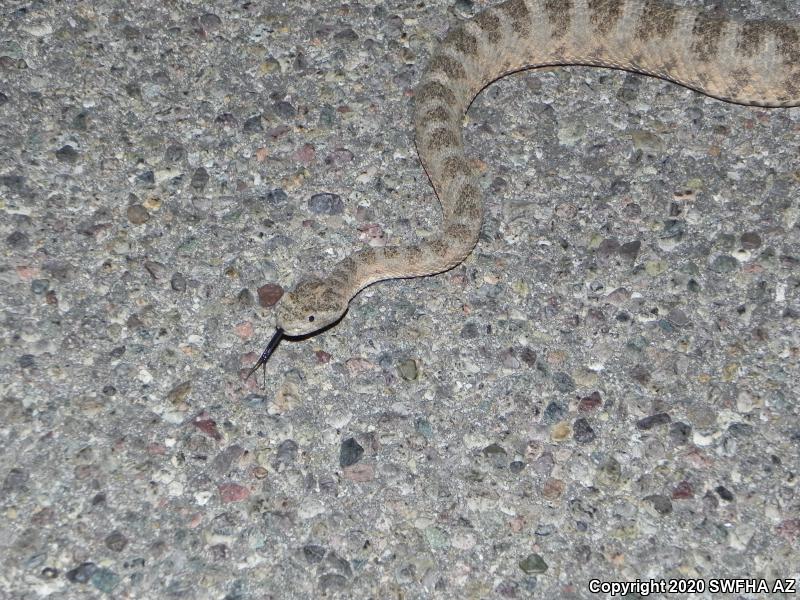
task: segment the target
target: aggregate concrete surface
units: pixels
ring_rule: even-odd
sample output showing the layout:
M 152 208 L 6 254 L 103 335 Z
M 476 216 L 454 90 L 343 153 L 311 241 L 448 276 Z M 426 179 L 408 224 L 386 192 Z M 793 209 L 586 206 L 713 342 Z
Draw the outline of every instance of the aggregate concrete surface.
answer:
M 360 293 L 339 325 L 309 340 L 283 342 L 262 376 L 243 379 L 273 331 L 275 301 L 303 275 L 323 272 L 358 245 L 413 241 L 437 231 L 438 208 L 411 139 L 411 96 L 431 49 L 450 24 L 490 4 L 467 0 L 366 2 L 1 0 L 0 7 L 0 310 L 0 598 L 14 600 L 92 598 L 590 598 L 590 581 L 663 580 L 684 591 L 729 578 L 800 579 L 800 430 L 798 400 L 800 341 L 800 109 L 771 110 L 727 104 L 660 80 L 617 71 L 573 67 L 515 74 L 483 90 L 464 119 L 467 144 L 481 175 L 488 207 L 480 246 L 463 265 L 439 277 L 381 283 Z M 721 2 L 724 12 L 785 19 L 800 14 L 800 2 Z M 795 597 L 741 589 L 730 598 Z

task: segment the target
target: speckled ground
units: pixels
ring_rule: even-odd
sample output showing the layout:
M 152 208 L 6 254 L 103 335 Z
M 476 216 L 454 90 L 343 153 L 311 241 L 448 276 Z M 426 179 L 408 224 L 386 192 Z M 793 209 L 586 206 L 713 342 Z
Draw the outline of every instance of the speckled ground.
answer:
M 0 310 L 0 598 L 260 599 L 267 598 L 590 598 L 589 582 L 645 579 L 800 578 L 800 433 L 798 395 L 800 376 L 800 110 L 764 110 L 724 104 L 665 82 L 614 71 L 573 68 L 510 76 L 480 94 L 465 121 L 468 145 L 480 166 L 489 205 L 483 239 L 467 263 L 440 277 L 376 285 L 359 295 L 338 327 L 307 341 L 282 344 L 268 365 L 265 384 L 242 378 L 271 334 L 274 301 L 305 272 L 322 272 L 358 244 L 415 239 L 437 229 L 437 206 L 410 139 L 410 95 L 435 40 L 451 22 L 485 5 L 462 0 L 378 2 L 3 1 L 0 10 Z M 795 2 L 772 6 L 723 4 L 727 12 L 785 18 L 800 11 Z

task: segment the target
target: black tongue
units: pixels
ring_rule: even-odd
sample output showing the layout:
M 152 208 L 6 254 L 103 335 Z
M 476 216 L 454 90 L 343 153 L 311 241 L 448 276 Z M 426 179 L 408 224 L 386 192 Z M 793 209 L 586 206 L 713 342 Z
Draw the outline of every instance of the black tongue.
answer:
M 256 364 L 251 369 L 244 380 L 247 381 L 257 369 L 263 365 L 264 367 L 264 384 L 266 387 L 266 363 L 278 345 L 284 334 L 284 332 L 281 328 L 277 328 L 275 333 L 265 348 Z

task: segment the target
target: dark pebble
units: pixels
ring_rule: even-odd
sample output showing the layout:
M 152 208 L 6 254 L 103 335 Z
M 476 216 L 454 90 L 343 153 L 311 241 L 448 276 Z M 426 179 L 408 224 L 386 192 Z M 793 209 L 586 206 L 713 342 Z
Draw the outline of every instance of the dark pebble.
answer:
M 215 123 L 222 125 L 226 127 L 235 125 L 237 121 L 236 117 L 232 113 L 224 112 L 217 115 L 215 119 Z
M 340 449 L 339 463 L 341 467 L 345 467 L 353 465 L 360 461 L 364 453 L 364 449 L 355 439 L 351 437 L 342 442 Z
M 606 259 L 611 256 L 617 253 L 620 248 L 620 243 L 616 239 L 611 238 L 605 239 L 601 242 L 596 251 L 597 255 L 601 258 Z
M 728 428 L 728 432 L 737 437 L 744 438 L 752 436 L 754 430 L 752 425 L 745 423 L 738 422 L 734 423 L 731 423 Z
M 27 489 L 26 485 L 29 479 L 29 473 L 22 468 L 14 467 L 8 473 L 4 479 L 1 490 L 5 493 L 8 493 L 20 491 L 24 491 Z
M 743 249 L 755 249 L 761 247 L 761 238 L 757 233 L 753 232 L 746 232 L 741 235 L 740 242 Z
M 242 447 L 236 444 L 233 444 L 222 451 L 216 456 L 212 462 L 212 467 L 218 476 L 222 476 L 228 474 L 232 467 L 241 457 L 245 451 Z
M 576 441 L 583 444 L 590 443 L 596 439 L 596 435 L 586 418 L 577 418 L 573 424 L 573 434 Z
M 509 466 L 510 471 L 515 474 L 517 474 L 521 472 L 525 467 L 525 463 L 521 461 L 512 461 Z
M 34 279 L 31 283 L 31 291 L 35 294 L 39 295 L 45 293 L 49 288 L 49 279 Z
M 92 576 L 98 568 L 96 564 L 91 562 L 84 562 L 77 567 L 67 572 L 66 576 L 69 581 L 73 583 L 88 583 Z
M 492 458 L 493 457 L 503 457 L 507 456 L 507 452 L 500 444 L 494 443 L 482 449 L 482 452 L 484 456 Z
M 555 401 L 551 401 L 546 407 L 543 413 L 543 417 L 542 419 L 545 424 L 550 424 L 555 423 L 563 419 L 567 412 L 566 407 Z
M 531 553 L 519 562 L 518 564 L 521 570 L 527 574 L 540 574 L 546 572 L 548 568 L 548 566 L 544 560 L 539 554 Z
M 18 362 L 19 366 L 24 369 L 31 368 L 35 366 L 35 357 L 30 354 L 24 354 L 19 357 Z
M 637 428 L 641 430 L 649 430 L 655 427 L 667 424 L 671 421 L 671 419 L 668 413 L 658 413 L 639 420 L 636 424 Z
M 208 182 L 209 178 L 208 172 L 202 167 L 198 167 L 194 172 L 192 176 L 190 186 L 196 191 L 202 191 L 206 186 Z
M 619 251 L 621 255 L 630 259 L 631 260 L 635 260 L 640 250 L 641 246 L 641 241 L 635 240 L 624 244 L 620 247 Z
M 6 103 L 9 99 L 7 95 L 5 93 L 1 92 L 0 93 L 0 105 L 2 105 Z
M 116 552 L 120 552 L 125 549 L 128 544 L 128 540 L 125 535 L 118 531 L 114 531 L 105 538 L 105 543 L 108 548 Z
M 739 266 L 738 261 L 733 257 L 729 255 L 719 255 L 711 262 L 710 269 L 718 273 L 729 273 L 735 271 Z
M 280 464 L 288 464 L 295 461 L 297 456 L 299 445 L 292 439 L 285 440 L 278 446 L 276 458 L 276 462 Z
M 734 496 L 732 492 L 725 487 L 721 485 L 715 488 L 716 493 L 718 494 L 720 498 L 728 502 L 734 501 Z
M 262 132 L 263 130 L 261 115 L 255 115 L 246 119 L 243 125 L 243 131 L 246 133 L 255 133 Z
M 19 231 L 15 231 L 6 237 L 6 243 L 12 248 L 19 249 L 23 249 L 27 247 L 30 242 L 28 236 L 24 233 Z
M 528 347 L 524 347 L 519 353 L 519 358 L 529 367 L 533 367 L 535 364 L 537 359 L 537 355 L 535 351 Z
M 564 372 L 557 372 L 553 374 L 553 380 L 555 384 L 556 388 L 559 392 L 566 393 L 573 391 L 575 388 L 575 384 L 571 376 Z
M 155 180 L 154 172 L 150 169 L 139 174 L 136 178 L 137 182 L 146 185 L 150 185 L 154 184 Z
M 649 502 L 658 513 L 662 515 L 666 515 L 672 512 L 672 501 L 667 497 L 660 494 L 654 494 L 644 498 L 645 501 Z
M 331 193 L 320 193 L 312 196 L 308 202 L 309 210 L 315 214 L 337 215 L 344 213 L 344 203 L 339 195 Z
M 269 283 L 271 284 L 266 284 L 258 288 L 257 292 L 260 306 L 265 307 L 271 307 L 278 303 L 284 293 L 283 289 L 280 285 Z
M 175 291 L 181 292 L 185 291 L 186 287 L 186 280 L 183 274 L 179 272 L 177 272 L 172 275 L 170 282 L 171 288 Z
M 58 160 L 62 162 L 69 163 L 75 163 L 78 158 L 78 152 L 70 145 L 65 145 L 58 149 L 55 154 Z
M 338 32 L 333 36 L 334 40 L 347 42 L 356 41 L 358 37 L 357 33 L 351 28 L 347 28 L 343 30 Z
M 134 204 L 127 207 L 127 215 L 129 222 L 138 225 L 146 223 L 149 220 L 150 216 L 148 212 L 144 206 L 140 204 Z

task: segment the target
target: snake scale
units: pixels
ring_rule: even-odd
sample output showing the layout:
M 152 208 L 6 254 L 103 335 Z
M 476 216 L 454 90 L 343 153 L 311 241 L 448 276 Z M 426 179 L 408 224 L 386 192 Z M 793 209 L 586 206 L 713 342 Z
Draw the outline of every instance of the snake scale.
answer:
M 653 0 L 506 0 L 451 28 L 434 52 L 414 94 L 414 127 L 418 154 L 440 202 L 443 216 L 440 233 L 415 245 L 362 248 L 339 262 L 325 279 L 306 278 L 282 298 L 277 308 L 277 331 L 248 376 L 265 363 L 283 336 L 308 336 L 337 322 L 345 313 L 352 298 L 366 286 L 384 279 L 417 277 L 441 273 L 461 263 L 476 245 L 482 224 L 483 204 L 477 177 L 465 155 L 461 129 L 463 115 L 478 92 L 495 80 L 519 70 L 552 65 L 584 65 L 615 68 L 663 78 L 727 102 L 768 107 L 784 107 L 800 105 L 800 22 L 735 20 L 695 8 L 680 7 Z

